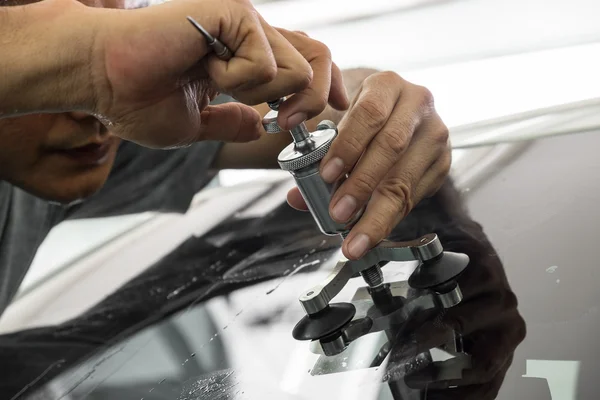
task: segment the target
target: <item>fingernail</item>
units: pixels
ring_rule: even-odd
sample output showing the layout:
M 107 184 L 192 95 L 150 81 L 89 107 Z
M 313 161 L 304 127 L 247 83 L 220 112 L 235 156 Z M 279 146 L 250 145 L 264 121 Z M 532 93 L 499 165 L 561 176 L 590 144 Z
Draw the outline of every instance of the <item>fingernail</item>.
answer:
M 367 251 L 370 244 L 369 237 L 365 234 L 361 233 L 352 239 L 348 246 L 348 251 L 351 257 L 357 259 L 363 256 Z
M 323 168 L 321 176 L 325 181 L 329 183 L 333 183 L 342 173 L 344 169 L 344 163 L 342 159 L 338 157 L 335 157 L 327 162 Z
M 301 112 L 291 115 L 287 120 L 287 125 L 288 129 L 291 129 L 297 126 L 301 123 L 307 120 L 307 114 L 302 112 Z
M 332 210 L 332 217 L 336 220 L 340 222 L 345 222 L 349 220 L 355 212 L 357 205 L 357 200 L 353 196 L 349 195 L 345 195 L 339 200 Z

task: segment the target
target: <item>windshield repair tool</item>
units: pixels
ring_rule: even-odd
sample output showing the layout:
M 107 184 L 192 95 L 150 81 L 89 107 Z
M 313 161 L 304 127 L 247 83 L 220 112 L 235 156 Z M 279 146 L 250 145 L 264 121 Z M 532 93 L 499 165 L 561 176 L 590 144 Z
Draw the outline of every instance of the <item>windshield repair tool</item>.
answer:
M 326 279 L 320 284 L 306 291 L 299 300 L 307 315 L 294 327 L 293 337 L 298 340 L 318 341 L 325 356 L 334 356 L 344 351 L 351 342 L 369 333 L 386 331 L 405 322 L 415 313 L 431 308 L 428 302 L 442 309 L 453 307 L 462 301 L 462 294 L 456 279 L 468 265 L 469 257 L 462 253 L 445 252 L 436 234 L 431 233 L 410 242 L 397 242 L 383 241 L 369 251 L 359 260 L 340 261 Z M 278 162 L 281 168 L 291 173 L 313 217 L 322 233 L 329 235 L 340 235 L 345 239 L 353 225 L 360 218 L 361 213 L 347 224 L 338 223 L 330 217 L 329 208 L 332 196 L 341 183 L 328 184 L 321 178 L 319 166 L 338 133 L 336 125 L 331 121 L 320 122 L 315 132 L 309 132 L 304 122 L 290 130 L 293 142 L 279 153 Z M 420 263 L 408 279 L 408 285 L 424 298 L 415 303 L 392 295 L 383 279 L 381 267 L 392 261 L 401 262 L 416 261 Z M 387 309 L 382 313 L 357 315 L 357 305 L 350 303 L 329 303 L 340 292 L 350 279 L 361 274 L 369 288 L 372 307 Z M 267 103 L 272 110 L 263 118 L 263 125 L 267 133 L 278 133 L 283 131 L 277 123 L 278 110 L 285 98 Z
M 213 51 L 217 57 L 221 60 L 226 61 L 230 60 L 233 56 L 232 52 L 231 52 L 227 46 L 226 46 L 216 38 L 214 37 L 207 31 L 195 20 L 192 17 L 188 16 L 187 19 L 205 38 L 209 47 L 213 49 Z

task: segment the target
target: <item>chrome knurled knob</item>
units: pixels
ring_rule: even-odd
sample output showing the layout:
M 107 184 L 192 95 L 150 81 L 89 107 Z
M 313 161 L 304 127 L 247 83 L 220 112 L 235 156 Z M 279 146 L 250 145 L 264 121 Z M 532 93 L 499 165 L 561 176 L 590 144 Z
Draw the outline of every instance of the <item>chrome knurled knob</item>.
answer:
M 265 116 L 262 121 L 263 127 L 267 133 L 272 134 L 283 132 L 282 128 L 277 124 L 278 111 L 274 110 L 270 110 Z

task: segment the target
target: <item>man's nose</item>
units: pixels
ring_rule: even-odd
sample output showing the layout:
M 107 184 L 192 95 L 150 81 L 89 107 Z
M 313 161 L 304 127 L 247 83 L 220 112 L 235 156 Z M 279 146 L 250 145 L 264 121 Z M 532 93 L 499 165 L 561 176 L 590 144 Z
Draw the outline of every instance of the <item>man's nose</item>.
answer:
M 81 112 L 70 112 L 68 113 L 71 118 L 78 121 L 84 120 L 88 118 L 94 118 L 89 114 Z
M 93 129 L 94 133 L 101 136 L 105 136 L 109 133 L 105 126 L 95 117 L 87 113 L 81 112 L 67 112 L 68 117 L 77 122 L 79 125 L 88 127 L 89 129 Z

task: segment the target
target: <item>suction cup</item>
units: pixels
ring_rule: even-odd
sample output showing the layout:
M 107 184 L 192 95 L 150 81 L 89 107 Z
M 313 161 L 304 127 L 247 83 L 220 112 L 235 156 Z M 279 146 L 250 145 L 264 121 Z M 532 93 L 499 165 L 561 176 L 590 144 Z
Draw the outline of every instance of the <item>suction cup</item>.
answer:
M 312 315 L 308 315 L 301 319 L 294 328 L 292 334 L 296 340 L 316 340 L 330 335 L 342 329 L 345 325 L 349 323 L 356 314 L 356 310 L 353 304 L 347 303 L 334 303 L 317 313 Z
M 408 282 L 411 287 L 417 289 L 430 289 L 445 284 L 458 278 L 468 265 L 470 259 L 466 254 L 449 252 L 443 252 L 440 256 L 422 263 L 411 275 Z

